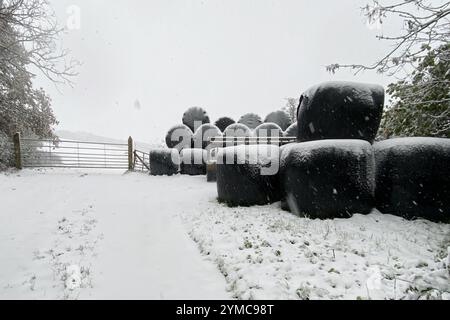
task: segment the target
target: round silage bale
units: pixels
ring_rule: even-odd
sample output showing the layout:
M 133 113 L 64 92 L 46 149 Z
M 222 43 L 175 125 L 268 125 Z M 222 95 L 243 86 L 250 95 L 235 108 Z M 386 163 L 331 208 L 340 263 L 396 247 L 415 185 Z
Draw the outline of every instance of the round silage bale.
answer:
M 433 221 L 450 222 L 450 139 L 438 138 L 421 138 L 401 138 L 385 140 L 374 144 L 376 164 L 376 200 L 377 208 L 382 212 L 400 216 L 411 219 L 416 218 L 425 218 Z
M 181 170 L 181 174 L 196 176 L 197 175 L 206 175 L 206 167 L 207 151 L 200 148 L 196 148 L 192 149 L 183 149 L 180 155 L 181 160 L 181 164 L 180 168 Z
M 238 123 L 228 126 L 226 129 L 223 133 L 223 137 L 225 137 L 227 142 L 223 144 L 223 147 L 230 146 L 232 146 L 238 144 L 234 139 L 236 139 L 240 141 L 242 141 L 242 139 L 248 138 L 252 136 L 252 132 L 251 131 L 246 125 Z
M 283 136 L 283 131 L 277 124 L 273 123 L 264 123 L 260 125 L 254 130 L 254 135 L 259 138 L 279 138 Z
M 216 137 L 221 138 L 222 134 L 219 128 L 216 126 L 212 124 L 204 124 L 198 128 L 194 135 L 194 148 L 210 149 L 212 145 L 210 141 L 211 138 L 215 138 Z
M 281 169 L 281 183 L 285 202 L 293 213 L 302 216 L 322 219 L 348 217 L 355 213 L 364 214 L 370 213 L 374 207 L 374 162 L 373 149 L 369 142 L 361 140 L 322 140 L 302 143 L 293 143 L 282 147 L 280 165 Z
M 376 136 L 381 120 L 384 103 L 384 88 L 378 85 L 349 82 L 330 81 L 314 86 L 301 95 L 297 116 L 298 128 L 298 137 L 299 141 L 309 141 L 327 139 L 360 139 L 368 141 L 372 143 Z
M 278 125 L 282 130 L 286 130 L 292 123 L 291 119 L 287 113 L 281 110 L 270 113 L 270 114 L 267 115 L 264 121 L 266 123 L 274 123 Z
M 298 135 L 298 126 L 297 122 L 295 122 L 286 129 L 283 135 L 285 137 L 297 137 Z
M 210 123 L 210 120 L 208 115 L 205 110 L 199 107 L 190 107 L 183 115 L 182 120 L 183 124 L 184 124 L 190 128 L 192 132 L 196 132 L 197 128 L 204 124 L 209 123 Z
M 224 202 L 231 206 L 242 206 L 261 205 L 279 201 L 281 196 L 279 178 L 279 147 L 272 145 L 239 145 L 241 146 L 223 148 L 219 151 L 217 161 L 217 172 L 216 172 L 218 196 L 219 201 Z
M 166 139 L 165 137 L 166 144 L 170 149 L 175 148 L 179 151 L 185 148 L 191 148 L 193 141 L 193 134 L 191 130 L 186 125 L 180 124 L 171 128 L 166 135 Z
M 180 158 L 179 153 L 177 149 L 154 149 L 150 151 L 149 155 L 150 173 L 152 175 L 158 176 L 165 175 L 172 175 L 177 174 L 179 170 Z
M 247 113 L 240 118 L 238 122 L 239 123 L 246 125 L 249 128 L 253 130 L 254 129 L 261 124 L 262 124 L 262 120 L 260 116 L 256 114 L 252 113 Z
M 224 132 L 227 127 L 233 124 L 235 124 L 235 122 L 232 118 L 228 117 L 220 117 L 215 123 L 215 125 L 219 128 L 221 132 Z

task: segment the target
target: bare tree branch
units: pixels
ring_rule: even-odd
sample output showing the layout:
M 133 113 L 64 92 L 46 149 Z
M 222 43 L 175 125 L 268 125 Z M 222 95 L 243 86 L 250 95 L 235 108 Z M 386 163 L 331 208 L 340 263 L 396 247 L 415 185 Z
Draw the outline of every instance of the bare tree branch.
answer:
M 404 19 L 404 27 L 401 34 L 388 36 L 382 34 L 377 36 L 378 39 L 393 42 L 393 47 L 387 54 L 371 65 L 359 64 L 341 64 L 337 63 L 326 66 L 329 72 L 334 73 L 341 68 L 349 68 L 355 71 L 356 74 L 364 70 L 374 70 L 392 76 L 397 74 L 401 71 L 415 70 L 420 60 L 429 49 L 437 47 L 450 41 L 450 1 L 437 1 L 441 4 L 434 4 L 428 0 L 405 0 L 389 5 L 383 5 L 377 0 L 373 0 L 372 5 L 368 5 L 362 8 L 363 12 L 367 19 L 369 25 L 382 24 L 384 20 L 390 16 L 396 15 Z
M 47 0 L 0 0 L 0 32 L 2 36 L 0 38 L 0 63 L 11 63 L 12 56 L 16 59 L 20 59 L 20 63 L 16 67 L 26 68 L 25 71 L 33 75 L 27 66 L 33 66 L 54 83 L 63 83 L 72 84 L 72 78 L 77 75 L 76 68 L 79 64 L 75 59 L 68 59 L 69 52 L 58 47 L 63 29 L 58 27 L 54 12 L 51 9 Z M 22 49 L 27 54 L 21 54 Z

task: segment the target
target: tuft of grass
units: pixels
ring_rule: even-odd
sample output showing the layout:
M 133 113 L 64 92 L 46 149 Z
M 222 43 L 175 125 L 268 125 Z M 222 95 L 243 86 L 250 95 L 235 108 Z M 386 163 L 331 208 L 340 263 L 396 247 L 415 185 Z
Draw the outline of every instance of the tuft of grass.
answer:
M 330 273 L 334 273 L 339 274 L 341 273 L 337 270 L 333 268 L 332 268 L 327 272 Z
M 245 239 L 244 244 L 244 248 L 249 249 L 250 249 L 254 246 L 253 245 L 248 239 Z
M 300 287 L 296 289 L 296 293 L 298 297 L 302 300 L 310 300 L 311 291 L 309 287 L 302 285 Z

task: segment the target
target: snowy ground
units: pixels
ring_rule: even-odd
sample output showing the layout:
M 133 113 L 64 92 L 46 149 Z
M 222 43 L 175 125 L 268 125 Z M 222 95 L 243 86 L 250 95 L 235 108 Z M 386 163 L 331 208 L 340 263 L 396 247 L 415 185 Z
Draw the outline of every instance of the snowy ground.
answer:
M 421 220 L 411 221 L 375 212 L 368 216 L 356 215 L 352 218 L 326 221 L 302 219 L 280 210 L 279 204 L 249 208 L 229 208 L 217 202 L 215 184 L 206 183 L 204 177 L 150 177 L 140 173 L 127 174 L 108 172 L 54 170 L 38 171 L 25 170 L 19 173 L 0 174 L 0 298 L 51 299 L 119 298 L 142 299 L 319 299 L 450 298 L 450 282 L 448 264 L 448 248 L 450 244 L 450 226 Z
M 226 299 L 231 296 L 225 289 L 225 280 L 215 266 L 203 258 L 195 244 L 189 237 L 179 217 L 179 207 L 195 203 L 195 192 L 189 184 L 189 180 L 182 177 L 166 178 L 153 178 L 143 174 L 125 174 L 114 172 L 103 172 L 48 170 L 40 172 L 25 170 L 18 174 L 0 175 L 0 262 L 0 299 L 167 299 Z

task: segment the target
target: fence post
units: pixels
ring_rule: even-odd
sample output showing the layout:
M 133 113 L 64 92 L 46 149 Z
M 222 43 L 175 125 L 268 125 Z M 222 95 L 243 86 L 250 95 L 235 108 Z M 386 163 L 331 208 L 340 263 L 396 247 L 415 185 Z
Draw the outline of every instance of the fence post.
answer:
M 133 170 L 133 140 L 131 136 L 128 139 L 128 168 L 130 171 Z
M 22 170 L 22 159 L 21 154 L 20 137 L 20 133 L 15 133 L 13 137 L 14 150 L 15 154 L 15 167 L 20 170 L 21 168 Z

